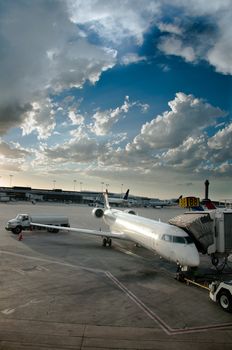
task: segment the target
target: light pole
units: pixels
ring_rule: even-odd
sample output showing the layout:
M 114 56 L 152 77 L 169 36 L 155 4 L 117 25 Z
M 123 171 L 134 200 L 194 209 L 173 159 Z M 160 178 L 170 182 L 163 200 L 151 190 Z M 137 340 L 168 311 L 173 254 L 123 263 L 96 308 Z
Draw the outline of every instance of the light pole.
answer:
M 82 186 L 83 182 L 80 182 L 80 192 L 82 192 Z
M 123 184 L 121 184 L 121 197 L 123 197 Z
M 73 180 L 74 186 L 74 192 L 76 188 L 76 184 L 77 180 L 75 179 Z
M 10 188 L 12 185 L 12 181 L 13 175 L 9 175 L 10 179 Z
M 108 190 L 109 184 L 106 184 L 106 189 L 108 193 Z

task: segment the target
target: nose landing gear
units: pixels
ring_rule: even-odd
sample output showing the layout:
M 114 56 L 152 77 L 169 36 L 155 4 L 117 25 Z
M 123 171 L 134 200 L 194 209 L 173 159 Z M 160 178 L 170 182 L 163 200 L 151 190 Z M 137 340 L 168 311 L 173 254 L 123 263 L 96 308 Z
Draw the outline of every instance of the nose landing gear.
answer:
M 108 247 L 111 247 L 112 243 L 112 242 L 111 238 L 107 237 L 104 237 L 102 242 L 102 246 L 105 247 L 108 245 Z

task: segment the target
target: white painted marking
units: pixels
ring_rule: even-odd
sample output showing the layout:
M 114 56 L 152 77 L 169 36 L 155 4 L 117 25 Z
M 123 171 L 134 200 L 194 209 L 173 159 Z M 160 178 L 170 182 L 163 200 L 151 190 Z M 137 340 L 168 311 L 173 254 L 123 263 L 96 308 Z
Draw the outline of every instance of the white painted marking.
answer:
M 11 268 L 11 270 L 18 273 L 22 275 L 25 275 L 25 271 L 21 270 L 22 269 Z
M 42 300 L 39 300 L 33 299 L 28 302 L 24 304 L 23 304 L 11 309 L 9 308 L 1 311 L 1 313 L 8 315 L 14 313 L 17 309 L 26 307 L 32 304 L 37 304 L 42 302 Z
M 223 330 L 227 329 L 231 329 L 232 323 L 225 323 L 214 325 L 207 325 L 203 326 L 186 328 L 182 328 L 176 329 L 177 328 L 172 328 L 166 323 L 154 312 L 148 307 L 134 294 L 126 287 L 113 275 L 108 271 L 98 269 L 88 268 L 81 266 L 58 261 L 41 258 L 14 253 L 6 251 L 0 250 L 0 254 L 3 254 L 20 257 L 24 259 L 47 262 L 47 263 L 59 265 L 76 269 L 80 269 L 88 271 L 97 273 L 101 273 L 107 277 L 121 290 L 141 309 L 142 309 L 147 316 L 158 324 L 164 332 L 168 335 L 173 335 L 193 333 L 204 332 L 210 330 L 216 330 L 220 329 Z M 27 303 L 18 307 L 24 307 L 30 305 L 31 303 L 42 302 L 40 301 L 32 300 Z M 1 312 L 7 314 L 13 313 L 16 309 L 6 309 Z
M 39 271 L 44 271 L 48 272 L 51 271 L 47 268 L 46 268 L 43 266 L 38 265 L 37 267 L 36 265 L 36 270 Z
M 6 310 L 2 310 L 1 313 L 8 315 L 14 313 L 15 311 L 15 309 L 4 309 Z

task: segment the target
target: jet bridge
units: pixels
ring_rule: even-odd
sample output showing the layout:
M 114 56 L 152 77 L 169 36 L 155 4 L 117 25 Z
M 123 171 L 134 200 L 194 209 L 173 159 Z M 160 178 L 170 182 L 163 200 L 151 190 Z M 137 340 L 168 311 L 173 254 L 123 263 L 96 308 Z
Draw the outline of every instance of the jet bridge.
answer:
M 227 258 L 232 252 L 232 209 L 217 209 L 216 210 L 200 212 L 190 211 L 169 220 L 169 223 L 185 230 L 193 239 L 198 249 L 202 253 L 211 255 L 213 264 L 217 265 L 219 261 L 218 258 L 221 257 Z

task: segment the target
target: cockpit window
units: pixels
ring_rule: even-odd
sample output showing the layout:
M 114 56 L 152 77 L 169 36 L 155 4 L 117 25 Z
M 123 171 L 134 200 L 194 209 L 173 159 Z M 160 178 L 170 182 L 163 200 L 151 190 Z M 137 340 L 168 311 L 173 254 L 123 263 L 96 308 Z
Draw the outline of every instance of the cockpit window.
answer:
M 176 243 L 186 244 L 187 243 L 185 239 L 185 237 L 177 236 L 173 236 L 173 242 Z
M 162 240 L 169 241 L 167 242 L 172 242 L 173 240 L 172 241 L 172 236 L 167 234 L 165 234 L 162 236 Z
M 190 236 L 186 236 L 184 237 L 187 242 L 187 244 L 192 244 L 193 242 L 193 240 Z
M 164 234 L 161 239 L 165 241 L 170 242 L 182 244 L 189 244 L 193 243 L 193 241 L 191 237 L 187 236 L 174 236 L 166 234 Z

